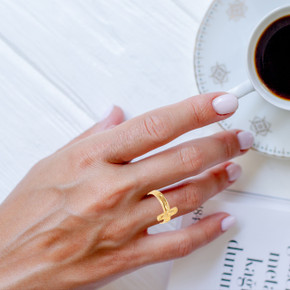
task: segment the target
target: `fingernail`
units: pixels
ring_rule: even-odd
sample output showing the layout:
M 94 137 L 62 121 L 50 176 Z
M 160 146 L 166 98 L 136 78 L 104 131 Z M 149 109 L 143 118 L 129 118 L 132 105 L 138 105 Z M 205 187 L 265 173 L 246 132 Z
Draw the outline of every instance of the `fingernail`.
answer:
M 226 168 L 226 169 L 228 176 L 228 180 L 231 182 L 236 180 L 241 176 L 242 170 L 240 165 L 236 164 L 233 163 L 233 164 L 228 165 Z
M 224 232 L 230 229 L 236 222 L 236 218 L 232 216 L 227 216 L 229 217 L 224 218 L 221 223 L 221 230 Z
M 101 120 L 104 120 L 105 119 L 110 115 L 114 108 L 114 105 L 110 105 L 110 106 L 106 108 L 108 109 L 105 109 L 103 113 L 101 115 Z
M 254 142 L 254 138 L 252 134 L 252 133 L 244 131 L 243 131 L 237 134 L 237 136 L 240 144 L 240 148 L 241 150 L 245 150 L 251 148 Z
M 238 107 L 238 100 L 236 96 L 232 94 L 225 94 L 214 99 L 212 103 L 212 105 L 214 109 L 218 114 L 222 115 L 231 113 L 235 112 Z

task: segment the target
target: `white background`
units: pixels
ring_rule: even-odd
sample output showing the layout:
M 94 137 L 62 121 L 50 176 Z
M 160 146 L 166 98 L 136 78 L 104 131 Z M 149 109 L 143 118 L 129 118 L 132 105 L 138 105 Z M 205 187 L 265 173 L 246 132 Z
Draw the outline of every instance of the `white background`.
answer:
M 117 104 L 125 110 L 126 117 L 130 118 L 148 110 L 181 100 L 197 93 L 193 70 L 193 53 L 195 38 L 199 24 L 209 4 L 209 0 L 137 0 L 133 1 L 123 0 L 0 0 L 0 132 L 1 136 L 0 151 L 0 202 L 4 199 L 35 162 L 51 153 L 98 120 L 111 104 Z M 112 289 L 164 289 L 167 282 L 169 263 L 146 268 L 124 278 L 107 288 Z
M 0 191 L 2 200 L 35 162 L 55 150 L 99 119 L 108 106 L 114 103 L 125 109 L 127 119 L 153 108 L 181 100 L 197 93 L 193 70 L 193 52 L 195 37 L 200 22 L 209 2 L 204 0 L 183 1 L 125 0 L 119 1 L 109 0 L 25 0 L 0 0 L 0 115 L 2 120 L 0 124 L 1 141 L 0 172 Z
M 198 93 L 194 78 L 193 67 L 193 54 L 195 39 L 199 25 L 210 3 L 208 0 L 42 0 L 0 0 L 0 131 L 0 202 L 4 199 L 35 162 L 51 153 L 97 121 L 111 104 L 117 104 L 123 108 L 128 119 L 151 109 L 181 100 Z M 164 289 L 167 283 L 169 264 L 150 267 L 122 279 L 107 289 Z M 201 131 L 194 134 L 190 133 L 175 142 L 205 133 Z M 264 157 L 257 157 L 257 164 L 264 164 Z

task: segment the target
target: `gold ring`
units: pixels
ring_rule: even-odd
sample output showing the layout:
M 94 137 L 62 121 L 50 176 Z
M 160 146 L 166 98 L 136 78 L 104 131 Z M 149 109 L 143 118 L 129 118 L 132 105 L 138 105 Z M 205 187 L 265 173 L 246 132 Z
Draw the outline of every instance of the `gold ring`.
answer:
M 170 208 L 169 204 L 167 200 L 161 192 L 156 190 L 154 190 L 150 192 L 146 195 L 153 195 L 157 198 L 161 205 L 163 209 L 163 213 L 157 216 L 157 221 L 161 223 L 161 224 L 166 223 L 170 221 L 172 216 L 176 214 L 178 212 L 178 208 L 176 207 Z

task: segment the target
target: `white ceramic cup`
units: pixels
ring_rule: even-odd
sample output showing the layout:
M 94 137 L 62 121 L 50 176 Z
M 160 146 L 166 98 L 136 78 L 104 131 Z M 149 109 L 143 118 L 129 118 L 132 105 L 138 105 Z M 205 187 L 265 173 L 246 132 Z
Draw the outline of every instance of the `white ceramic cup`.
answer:
M 228 91 L 240 98 L 256 90 L 264 99 L 270 103 L 275 106 L 286 110 L 290 110 L 290 101 L 277 97 L 261 80 L 258 75 L 255 65 L 255 55 L 256 47 L 260 38 L 263 33 L 272 23 L 281 18 L 290 15 L 290 7 L 289 5 L 281 7 L 273 11 L 268 15 L 262 19 L 262 20 L 257 26 L 251 36 L 248 48 L 247 59 L 248 74 L 249 80 L 242 83 L 236 87 Z M 284 39 L 288 42 L 289 40 Z

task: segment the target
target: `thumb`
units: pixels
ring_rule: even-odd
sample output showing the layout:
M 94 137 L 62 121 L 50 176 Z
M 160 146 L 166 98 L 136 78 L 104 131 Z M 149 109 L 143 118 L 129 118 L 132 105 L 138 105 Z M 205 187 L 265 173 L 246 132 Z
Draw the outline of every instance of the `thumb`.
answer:
M 85 132 L 84 133 L 91 131 L 91 134 L 98 132 L 100 132 L 118 125 L 124 121 L 124 114 L 123 110 L 119 107 L 115 105 L 113 105 L 104 115 L 102 119 L 99 123 L 96 124 Z

